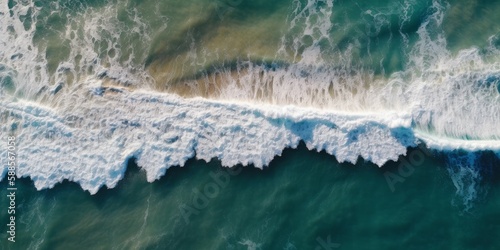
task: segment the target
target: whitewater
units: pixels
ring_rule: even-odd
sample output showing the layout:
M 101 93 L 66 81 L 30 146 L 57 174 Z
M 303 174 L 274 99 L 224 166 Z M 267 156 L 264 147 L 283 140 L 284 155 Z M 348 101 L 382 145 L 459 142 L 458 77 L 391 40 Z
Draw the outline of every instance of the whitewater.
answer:
M 498 38 L 492 34 L 485 49 L 472 47 L 454 52 L 447 49 L 447 41 L 439 30 L 447 6 L 435 0 L 429 10 L 429 16 L 418 26 L 416 42 L 411 43 L 406 35 L 401 32 L 403 47 L 409 47 L 405 69 L 383 77 L 361 67 L 350 67 L 354 56 L 350 49 L 331 55 L 336 61 L 334 66 L 325 59 L 321 44 L 332 39 L 329 34 L 334 28 L 331 18 L 334 1 L 309 1 L 305 6 L 295 2 L 293 16 L 289 18 L 289 29 L 301 31 L 291 37 L 284 35 L 284 39 L 293 40 L 291 48 L 284 42 L 280 44 L 276 54 L 294 57 L 288 64 L 262 64 L 248 58 L 238 61 L 236 69 L 221 70 L 224 84 L 216 84 L 216 91 L 184 96 L 173 87 L 161 92 L 158 88 L 158 79 L 139 63 L 148 59 L 139 57 L 150 47 L 132 53 L 125 61 L 118 59 L 124 48 L 113 47 L 112 42 L 119 39 L 121 23 L 113 19 L 111 7 L 97 11 L 91 10 L 75 17 L 74 22 L 83 21 L 82 39 L 70 29 L 76 24 L 69 23 L 65 33 L 57 33 L 71 47 L 68 58 L 58 63 L 53 73 L 49 68 L 51 64 L 45 57 L 46 50 L 34 43 L 36 26 L 25 22 L 26 15 L 36 23 L 40 7 L 24 2 L 12 7 L 5 1 L 0 2 L 0 43 L 2 47 L 0 54 L 0 138 L 15 135 L 18 155 L 17 177 L 29 177 L 38 190 L 53 187 L 64 180 L 75 182 L 94 195 L 101 187 L 113 188 L 124 176 L 128 160 L 133 158 L 147 174 L 147 181 L 152 182 L 162 177 L 171 166 L 183 166 L 191 157 L 208 161 L 218 159 L 225 168 L 240 165 L 264 168 L 286 148 L 295 148 L 303 141 L 309 150 L 324 151 L 342 162 L 356 163 L 361 158 L 381 167 L 389 161 L 395 161 L 410 148 L 423 145 L 437 152 L 465 151 L 471 154 L 490 150 L 500 157 L 500 51 L 496 43 Z M 143 44 L 151 44 L 152 37 L 138 12 L 131 11 L 131 17 Z M 95 49 L 96 40 L 108 42 L 107 58 L 103 59 Z M 200 79 L 186 81 L 195 94 Z M 0 147 L 2 161 L 6 160 L 7 146 L 6 140 Z M 3 163 L 0 177 L 4 179 L 8 169 Z M 310 37 L 312 42 L 305 44 L 297 38 Z M 111 35 L 110 41 L 101 36 L 106 33 Z M 208 73 L 205 80 L 216 78 Z M 195 62 L 205 59 L 193 56 Z M 319 2 L 324 3 L 319 10 L 316 6 Z M 367 15 L 377 15 L 370 11 Z

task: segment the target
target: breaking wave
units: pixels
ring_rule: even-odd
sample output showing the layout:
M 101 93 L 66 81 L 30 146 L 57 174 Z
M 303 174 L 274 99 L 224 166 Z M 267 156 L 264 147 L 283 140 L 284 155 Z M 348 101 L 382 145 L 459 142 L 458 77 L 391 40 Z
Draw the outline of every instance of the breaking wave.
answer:
M 371 22 L 367 35 L 379 36 L 392 25 L 391 18 L 397 15 L 395 38 L 388 38 L 389 46 L 396 38 L 406 60 L 401 68 L 384 66 L 390 58 L 380 57 L 380 68 L 368 66 L 378 62 L 376 52 L 362 46 L 363 40 L 338 42 L 334 1 L 293 1 L 287 19 L 286 30 L 277 44 L 275 58 L 269 62 L 256 60 L 250 54 L 244 59 L 237 57 L 229 65 L 207 66 L 202 63 L 220 56 L 201 51 L 194 36 L 190 36 L 187 61 L 178 61 L 178 65 L 201 66 L 201 71 L 186 69 L 186 75 L 180 78 L 171 77 L 165 62 L 147 54 L 156 50 L 155 34 L 168 29 L 169 17 L 158 15 L 160 19 L 149 23 L 137 8 L 130 7 L 122 14 L 120 3 L 80 8 L 71 12 L 54 2 L 52 8 L 66 14 L 66 20 L 59 30 L 40 31 L 36 23 L 48 24 L 52 19 L 43 5 L 21 1 L 12 6 L 6 1 L 0 2 L 0 43 L 3 48 L 0 52 L 0 138 L 15 134 L 18 147 L 18 177 L 31 177 L 37 189 L 50 188 L 66 179 L 80 184 L 82 188 L 94 194 L 103 186 L 113 188 L 124 175 L 127 160 L 133 157 L 146 172 L 148 181 L 159 179 L 170 166 L 183 166 L 187 160 L 194 157 L 208 161 L 216 157 L 224 166 L 247 165 L 263 168 L 287 147 L 295 148 L 302 140 L 310 150 L 324 151 L 336 157 L 338 161 L 356 163 L 359 157 L 380 166 L 405 154 L 408 148 L 422 143 L 437 151 L 450 152 L 450 174 L 457 176 L 475 172 L 463 161 L 453 156 L 452 152 L 458 150 L 470 152 L 492 151 L 500 157 L 500 52 L 496 45 L 497 38 L 493 33 L 484 48 L 472 47 L 452 52 L 447 47 L 447 41 L 441 27 L 447 6 L 435 0 L 423 9 L 427 16 L 417 25 L 413 25 L 420 14 L 411 0 L 396 8 L 396 13 L 382 13 L 376 9 L 363 10 L 362 16 Z M 47 53 L 64 48 L 51 48 L 50 38 L 62 42 L 66 51 L 59 56 L 47 57 Z M 453 179 L 457 189 L 472 195 L 463 182 Z M 0 149 L 1 158 L 6 157 L 6 144 L 2 143 Z M 367 51 L 365 63 L 359 51 Z M 235 7 L 226 7 L 229 16 Z M 3 166 L 2 179 L 8 171 Z

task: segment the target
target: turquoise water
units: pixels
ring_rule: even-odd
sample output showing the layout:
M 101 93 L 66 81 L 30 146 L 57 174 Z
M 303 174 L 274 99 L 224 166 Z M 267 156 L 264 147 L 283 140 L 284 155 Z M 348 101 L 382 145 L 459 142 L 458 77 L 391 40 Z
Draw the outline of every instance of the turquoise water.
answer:
M 49 190 L 35 191 L 29 180 L 22 179 L 18 196 L 19 202 L 18 241 L 14 244 L 2 243 L 2 249 L 380 249 L 498 249 L 500 190 L 498 183 L 498 170 L 493 169 L 488 178 L 478 182 L 478 199 L 473 201 L 473 207 L 466 211 L 461 197 L 456 195 L 456 189 L 441 157 L 428 155 L 420 160 L 420 149 L 415 149 L 409 153 L 421 164 L 409 171 L 397 168 L 399 164 L 412 159 L 402 157 L 398 163 L 389 163 L 382 169 L 362 161 L 355 165 L 338 163 L 333 157 L 323 153 L 310 152 L 301 145 L 297 150 L 287 150 L 264 170 L 243 168 L 222 176 L 218 185 L 212 175 L 225 170 L 217 161 L 207 162 L 191 160 L 182 168 L 173 168 L 160 180 L 151 184 L 146 182 L 144 173 L 133 162 L 129 162 L 127 175 L 119 186 L 110 190 L 102 190 L 94 196 L 82 191 L 77 185 L 65 182 Z M 386 178 L 388 171 L 404 179 L 390 187 Z M 2 197 L 1 203 L 6 204 L 6 198 Z M 7 219 L 2 213 L 2 223 Z M 333 248 L 323 248 L 324 243 Z M 484 159 L 488 161 L 492 159 L 485 155 Z
M 474 0 L 433 1 L 401 0 L 384 1 L 308 0 L 146 0 L 106 0 L 56 1 L 0 0 L 0 138 L 14 135 L 17 149 L 16 243 L 8 242 L 5 228 L 0 231 L 0 249 L 500 249 L 500 19 L 500 1 Z M 7 225 L 10 216 L 4 210 L 9 201 L 6 195 L 0 196 L 0 224 Z M 0 189 L 7 190 L 6 166 L 0 169 Z M 1 166 L 7 165 L 7 148 L 2 141 L 0 148 Z

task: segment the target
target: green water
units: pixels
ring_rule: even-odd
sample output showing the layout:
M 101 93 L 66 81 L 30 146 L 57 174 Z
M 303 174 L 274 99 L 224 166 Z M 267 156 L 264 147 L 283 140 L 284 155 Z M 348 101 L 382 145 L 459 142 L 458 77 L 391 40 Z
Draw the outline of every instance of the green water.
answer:
M 332 13 L 320 12 L 326 9 L 327 1 L 293 1 L 289 0 L 271 1 L 221 0 L 212 1 L 202 0 L 175 1 L 171 0 L 161 1 L 157 0 L 139 1 L 88 0 L 84 1 L 35 1 L 35 6 L 40 8 L 34 24 L 29 11 L 22 23 L 27 27 L 36 26 L 33 42 L 45 52 L 49 72 L 54 73 L 61 62 L 75 63 L 78 72 L 99 73 L 94 67 L 88 65 L 80 70 L 77 65 L 84 64 L 85 54 L 91 51 L 97 54 L 103 65 L 115 60 L 138 69 L 148 69 L 160 86 L 172 84 L 181 79 L 224 69 L 238 61 L 250 60 L 255 62 L 270 61 L 292 63 L 300 60 L 305 49 L 313 44 L 319 46 L 326 61 L 336 67 L 346 66 L 345 56 L 353 57 L 348 66 L 362 68 L 386 76 L 405 68 L 410 50 L 418 37 L 417 31 L 429 16 L 441 9 L 447 11 L 438 27 L 433 27 L 435 36 L 443 32 L 447 42 L 447 48 L 454 52 L 471 47 L 487 48 L 490 39 L 498 40 L 500 17 L 496 14 L 500 8 L 500 4 L 494 1 L 467 0 L 441 1 L 363 1 L 333 1 Z M 331 21 L 332 26 L 328 35 L 322 38 L 318 26 L 324 21 Z M 90 50 L 72 53 L 72 41 L 88 46 Z M 303 31 L 308 25 L 313 28 L 310 34 Z M 312 4 L 315 8 L 303 11 L 308 4 Z M 67 29 L 75 31 L 67 33 Z
M 2 249 L 378 249 L 498 249 L 500 232 L 500 188 L 497 174 L 480 184 L 484 195 L 475 201 L 472 209 L 465 211 L 460 198 L 455 196 L 456 189 L 442 160 L 438 157 L 421 158 L 411 172 L 404 172 L 398 168 L 399 163 L 390 163 L 382 169 L 368 163 L 361 162 L 356 165 L 340 164 L 331 156 L 309 151 L 300 145 L 299 149 L 288 149 L 267 168 L 263 170 L 248 168 L 233 171 L 218 183 L 210 176 L 224 170 L 217 162 L 189 161 L 185 167 L 169 169 L 166 176 L 154 183 L 147 183 L 143 172 L 130 162 L 125 179 L 113 190 L 103 190 L 93 196 L 81 190 L 76 184 L 63 183 L 50 190 L 36 191 L 28 180 L 24 179 L 19 183 L 17 241 L 11 245 L 2 239 Z M 389 186 L 386 178 L 388 172 L 399 176 L 405 180 Z M 2 212 L 2 225 L 8 219 Z M 323 248 L 322 243 L 329 243 L 331 248 Z M 2 196 L 0 202 L 6 204 L 6 197 Z M 412 161 L 402 157 L 399 162 Z M 207 201 L 200 201 L 198 197 L 206 197 Z
M 93 196 L 69 180 L 49 190 L 36 191 L 29 178 L 19 179 L 17 197 L 16 243 L 8 243 L 5 225 L 0 232 L 0 249 L 305 249 L 500 249 L 500 163 L 491 152 L 476 153 L 448 152 L 432 153 L 413 148 L 408 155 L 381 168 L 360 159 L 356 165 L 337 162 L 333 155 L 309 151 L 302 145 L 297 149 L 288 149 L 263 170 L 239 166 L 230 172 L 215 160 L 209 163 L 192 159 L 183 167 L 171 167 L 159 181 L 147 184 L 145 174 L 133 161 L 129 162 L 125 178 L 113 189 L 103 189 Z M 479 80 L 474 67 L 438 72 L 411 72 L 415 62 L 409 59 L 419 38 L 419 28 L 436 12 L 443 10 L 442 20 L 428 23 L 429 47 L 442 36 L 446 46 L 440 49 L 455 55 L 462 49 L 478 48 L 486 62 L 497 62 L 499 55 L 490 51 L 500 48 L 500 1 L 475 0 L 437 1 L 395 1 L 343 0 L 333 1 L 333 8 L 327 8 L 329 1 L 201 0 L 128 0 L 39 1 L 20 17 L 25 31 L 33 27 L 32 41 L 28 41 L 24 64 L 18 62 L 15 55 L 1 55 L 0 73 L 12 68 L 8 75 L 1 75 L 1 87 L 8 93 L 53 107 L 62 106 L 61 117 L 68 115 L 76 102 L 77 90 L 86 88 L 84 80 L 89 76 L 113 81 L 126 87 L 204 96 L 208 90 L 190 82 L 193 92 L 167 88 L 185 80 L 206 79 L 211 88 L 221 83 L 211 78 L 218 73 L 231 73 L 243 66 L 265 65 L 263 73 L 297 65 L 297 70 L 284 71 L 285 76 L 293 75 L 299 84 L 315 85 L 314 73 L 333 72 L 344 78 L 333 91 L 350 100 L 363 91 L 347 84 L 351 77 L 364 87 L 401 72 L 398 84 L 408 84 L 403 73 L 452 75 L 466 72 L 463 82 Z M 471 99 L 480 100 L 495 107 L 500 89 L 497 67 L 491 66 L 492 77 L 485 77 L 484 85 L 490 84 L 491 95 L 472 95 Z M 2 192 L 0 224 L 7 225 L 9 217 L 5 211 L 9 199 Z M 310 61 L 304 60 L 310 48 L 319 48 L 320 57 Z M 330 90 L 328 86 L 310 89 L 308 94 L 315 101 L 315 94 Z M 445 121 L 450 131 L 461 125 L 461 120 Z M 266 88 L 270 92 L 289 93 L 285 80 L 281 89 Z M 429 110 L 446 116 L 450 106 Z M 332 23 L 326 35 L 321 33 L 321 23 Z M 464 89 L 468 86 L 458 81 L 444 82 Z M 8 1 L 9 8 L 30 2 Z M 422 54 L 423 65 L 434 54 Z M 301 103 L 302 99 L 291 96 L 291 103 Z M 351 106 L 371 107 L 353 101 Z M 36 47 L 39 53 L 26 59 Z M 6 191 L 7 183 L 3 180 L 0 188 Z M 57 84 L 62 91 L 50 91 Z M 498 139 L 496 130 L 489 139 Z M 477 111 L 488 106 L 481 102 Z M 21 29 L 15 34 L 28 36 Z M 461 114 L 452 114 L 459 118 L 467 116 Z M 303 7 L 313 2 L 311 9 Z

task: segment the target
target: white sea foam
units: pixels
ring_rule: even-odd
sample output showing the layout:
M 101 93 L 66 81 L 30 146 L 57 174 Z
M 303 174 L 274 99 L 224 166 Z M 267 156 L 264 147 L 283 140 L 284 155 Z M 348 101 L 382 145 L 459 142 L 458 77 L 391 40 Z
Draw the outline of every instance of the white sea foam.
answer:
M 380 166 L 389 160 L 397 160 L 398 156 L 405 153 L 407 147 L 416 146 L 416 141 L 411 132 L 409 116 L 403 117 L 393 114 L 367 115 L 352 115 L 323 112 L 288 106 L 254 106 L 250 104 L 227 103 L 197 99 L 186 100 L 177 96 L 147 92 L 128 92 L 124 89 L 119 94 L 108 90 L 101 95 L 91 96 L 89 100 L 77 104 L 77 108 L 65 110 L 56 110 L 28 102 L 0 102 L 1 112 L 11 112 L 6 126 L 2 126 L 2 136 L 14 124 L 18 127 L 17 142 L 19 146 L 18 175 L 32 178 L 37 188 L 49 188 L 65 179 L 77 182 L 86 190 L 95 193 L 103 185 L 113 188 L 123 176 L 127 159 L 134 156 L 147 173 L 147 181 L 152 181 L 162 176 L 169 167 L 184 164 L 189 158 L 196 157 L 207 161 L 217 157 L 224 166 L 247 165 L 251 164 L 261 169 L 287 147 L 295 148 L 302 139 L 310 149 L 323 150 L 336 156 L 339 161 L 356 162 L 359 156 Z
M 11 79 L 15 84 L 15 92 L 0 86 L 0 138 L 14 132 L 18 146 L 18 175 L 31 178 L 38 189 L 49 188 L 66 179 L 79 183 L 83 189 L 95 194 L 101 186 L 114 187 L 123 176 L 128 158 L 135 157 L 139 165 L 146 170 L 148 182 L 158 179 L 172 166 L 183 165 L 192 157 L 208 161 L 215 157 L 226 167 L 242 164 L 262 168 L 287 147 L 295 148 L 302 140 L 310 150 L 326 151 L 342 162 L 354 163 L 361 157 L 380 166 L 405 154 L 408 147 L 413 147 L 422 142 L 434 149 L 448 151 L 459 149 L 470 151 L 493 150 L 500 156 L 500 66 L 498 61 L 485 58 L 476 47 L 453 54 L 448 51 L 442 34 L 428 31 L 440 25 L 444 14 L 441 6 L 435 3 L 432 14 L 418 30 L 419 40 L 410 51 L 407 68 L 384 79 L 377 79 L 373 72 L 353 67 L 351 49 L 336 53 L 336 66 L 328 65 L 319 46 L 321 40 L 330 40 L 333 1 L 326 1 L 323 9 L 316 9 L 316 0 L 310 0 L 306 6 L 295 8 L 291 22 L 305 22 L 304 31 L 297 37 L 291 37 L 295 61 L 289 66 L 271 70 L 251 63 L 234 79 L 228 74 L 230 84 L 219 90 L 217 100 L 189 99 L 148 90 L 150 76 L 133 61 L 134 52 L 127 60 L 119 60 L 123 52 L 113 44 L 122 34 L 115 9 L 107 8 L 79 13 L 71 19 L 60 39 L 68 42 L 72 48 L 68 59 L 61 62 L 54 75 L 50 75 L 44 53 L 32 42 L 35 30 L 34 25 L 26 28 L 21 20 L 31 7 L 32 19 L 37 19 L 37 8 L 33 5 L 17 5 L 10 11 L 5 0 L 0 3 L 0 13 L 12 11 L 13 15 L 0 14 L 2 36 L 0 42 L 4 46 L 0 53 L 0 80 Z M 143 43 L 149 43 L 148 29 L 136 12 L 130 12 L 137 29 L 130 32 L 143 36 Z M 109 79 L 131 86 L 134 90 L 117 86 L 104 86 L 103 71 Z M 94 43 L 108 44 L 104 59 L 96 50 Z M 497 58 L 500 53 L 492 47 L 488 52 L 489 57 Z M 4 142 L 0 146 L 0 157 L 5 160 L 6 146 Z M 311 37 L 313 43 L 306 45 L 301 40 L 305 36 Z M 73 33 L 71 25 L 79 25 L 80 34 Z M 267 92 L 271 98 L 255 98 Z M 278 53 L 286 53 L 285 42 Z M 7 168 L 2 166 L 1 177 L 5 176 Z M 298 56 L 301 45 L 304 50 Z
M 18 175 L 31 178 L 38 189 L 51 187 L 65 179 L 80 183 L 83 189 L 95 193 L 102 186 L 114 187 L 123 176 L 128 158 L 135 157 L 139 165 L 146 170 L 148 181 L 153 181 L 161 177 L 170 166 L 183 165 L 188 159 L 194 157 L 208 161 L 217 157 L 224 166 L 247 165 L 252 164 L 258 168 L 264 167 L 287 147 L 295 148 L 302 139 L 310 150 L 323 150 L 335 156 L 341 162 L 355 163 L 359 156 L 380 166 L 405 154 L 408 147 L 416 146 L 418 141 L 411 127 L 411 115 L 391 113 L 379 114 L 346 114 L 288 106 L 258 105 L 212 101 L 199 98 L 185 99 L 173 95 L 139 91 L 133 92 L 106 89 L 99 95 L 93 95 L 72 109 L 56 110 L 28 102 L 0 102 L 0 111 L 11 113 L 2 129 L 2 137 L 12 125 L 17 126 L 18 162 Z M 461 141 L 463 148 L 478 149 L 479 142 Z M 92 79 L 88 86 L 96 86 L 101 80 Z M 490 148 L 488 141 L 481 149 Z M 457 147 L 452 140 L 449 147 Z M 87 89 L 90 93 L 96 89 Z M 424 137 L 433 146 L 432 141 Z

